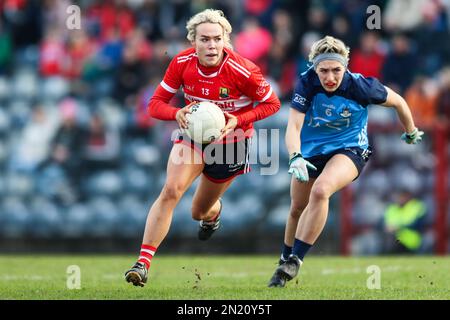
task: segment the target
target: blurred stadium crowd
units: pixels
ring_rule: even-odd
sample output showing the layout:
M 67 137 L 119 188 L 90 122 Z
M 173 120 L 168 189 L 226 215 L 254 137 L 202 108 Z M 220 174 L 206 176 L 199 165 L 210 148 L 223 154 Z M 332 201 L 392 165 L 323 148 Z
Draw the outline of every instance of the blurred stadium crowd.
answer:
M 74 239 L 88 237 L 140 238 L 149 206 L 164 183 L 166 159 L 171 146 L 170 136 L 177 124 L 160 122 L 146 117 L 146 106 L 172 57 L 187 45 L 185 26 L 187 19 L 197 12 L 207 8 L 223 9 L 233 26 L 232 40 L 235 50 L 259 65 L 281 99 L 284 107 L 276 115 L 257 124 L 259 128 L 280 128 L 280 173 L 270 176 L 259 175 L 257 170 L 236 180 L 224 199 L 226 211 L 219 237 L 247 231 L 251 225 L 263 234 L 277 233 L 276 244 L 280 243 L 289 204 L 289 175 L 285 173 L 287 158 L 283 138 L 291 96 L 296 76 L 308 67 L 307 56 L 312 43 L 327 34 L 341 38 L 351 49 L 350 70 L 381 79 L 383 83 L 403 94 L 410 106 L 419 127 L 430 133 L 437 122 L 448 123 L 450 118 L 450 2 L 446 0 L 315 1 L 273 0 L 106 0 L 102 1 L 34 0 L 2 0 L 0 4 L 0 236 L 9 239 L 62 237 Z M 420 249 L 429 253 L 433 240 L 434 184 L 435 178 L 432 134 L 428 135 L 424 144 L 412 147 L 400 141 L 401 128 L 390 109 L 371 106 L 369 120 L 375 153 L 368 168 L 352 186 L 354 194 L 353 221 L 354 225 L 373 226 L 353 238 L 352 252 L 356 254 L 385 253 L 382 234 L 383 215 L 397 192 L 407 192 L 425 203 L 427 210 L 423 224 L 428 245 Z M 194 237 L 197 225 L 190 218 L 191 189 L 179 205 L 174 216 L 171 234 Z M 70 30 L 66 27 L 67 9 L 72 3 L 81 7 L 81 30 Z M 381 8 L 381 30 L 367 30 L 367 6 L 376 4 Z M 331 203 L 328 229 L 336 229 L 339 223 L 339 208 L 337 199 Z M 183 106 L 182 95 L 177 95 L 172 103 Z

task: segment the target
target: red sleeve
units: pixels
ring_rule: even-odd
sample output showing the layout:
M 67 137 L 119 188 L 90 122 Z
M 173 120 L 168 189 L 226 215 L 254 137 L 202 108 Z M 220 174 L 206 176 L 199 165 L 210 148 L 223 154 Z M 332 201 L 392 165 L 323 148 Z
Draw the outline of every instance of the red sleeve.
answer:
M 179 67 L 177 61 L 176 56 L 171 62 L 165 74 L 164 78 L 158 86 L 154 94 L 150 100 L 148 106 L 148 112 L 151 117 L 162 120 L 176 120 L 176 114 L 179 108 L 170 105 L 169 102 L 177 91 L 181 85 L 181 79 Z
M 259 103 L 255 108 L 237 116 L 239 126 L 244 126 L 250 123 L 261 120 L 277 112 L 280 108 L 281 104 L 269 83 L 265 80 L 258 67 L 254 66 L 250 77 L 244 82 L 242 92 L 254 101 Z
M 148 112 L 151 117 L 162 120 L 176 120 L 176 114 L 179 108 L 170 105 L 169 102 L 172 98 L 174 94 L 166 90 L 159 84 L 154 94 L 150 100 L 148 106 Z

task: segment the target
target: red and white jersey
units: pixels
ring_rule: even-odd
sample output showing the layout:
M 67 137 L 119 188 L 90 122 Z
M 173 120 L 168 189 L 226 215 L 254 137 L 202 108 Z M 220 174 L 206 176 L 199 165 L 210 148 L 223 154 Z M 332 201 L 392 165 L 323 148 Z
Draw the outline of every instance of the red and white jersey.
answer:
M 193 101 L 209 101 L 214 103 L 224 110 L 238 117 L 238 127 L 247 132 L 246 136 L 250 136 L 254 121 L 260 120 L 271 115 L 279 110 L 280 102 L 269 83 L 264 78 L 259 69 L 255 64 L 229 49 L 224 49 L 224 59 L 218 68 L 208 68 L 216 71 L 206 75 L 202 70 L 208 69 L 200 65 L 194 47 L 183 51 L 173 58 L 164 77 L 149 104 L 149 111 L 151 116 L 165 120 L 175 120 L 175 115 L 179 108 L 174 108 L 167 105 L 167 104 L 180 87 L 184 93 L 185 103 L 188 104 Z M 259 103 L 255 108 L 255 102 Z M 164 102 L 164 107 L 160 102 Z

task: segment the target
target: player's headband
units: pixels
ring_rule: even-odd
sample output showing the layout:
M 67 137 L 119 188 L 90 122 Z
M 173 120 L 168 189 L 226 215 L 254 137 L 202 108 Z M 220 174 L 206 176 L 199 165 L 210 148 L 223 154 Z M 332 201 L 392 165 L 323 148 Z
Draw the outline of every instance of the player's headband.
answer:
M 347 67 L 347 59 L 344 58 L 341 54 L 335 53 L 323 53 L 318 55 L 313 59 L 312 63 L 313 62 L 314 69 L 316 69 L 319 63 L 325 60 L 332 60 L 340 62 L 346 69 Z

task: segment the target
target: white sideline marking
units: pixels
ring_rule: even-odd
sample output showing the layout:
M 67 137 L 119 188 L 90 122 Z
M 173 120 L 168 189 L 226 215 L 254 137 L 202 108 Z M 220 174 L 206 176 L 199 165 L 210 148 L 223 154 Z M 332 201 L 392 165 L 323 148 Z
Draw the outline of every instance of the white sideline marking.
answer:
M 349 269 L 347 268 L 338 269 L 340 268 L 328 268 L 322 269 L 321 275 L 341 274 L 347 274 L 366 273 L 365 268 L 357 267 Z M 383 272 L 393 272 L 408 271 L 414 269 L 410 266 L 405 268 L 405 267 L 398 266 L 394 265 L 395 266 L 389 266 L 381 268 Z
M 1 275 L 0 277 L 0 281 L 15 281 L 20 280 L 35 281 L 39 281 L 50 280 L 53 278 L 48 276 L 30 275 L 19 276 L 11 275 Z

